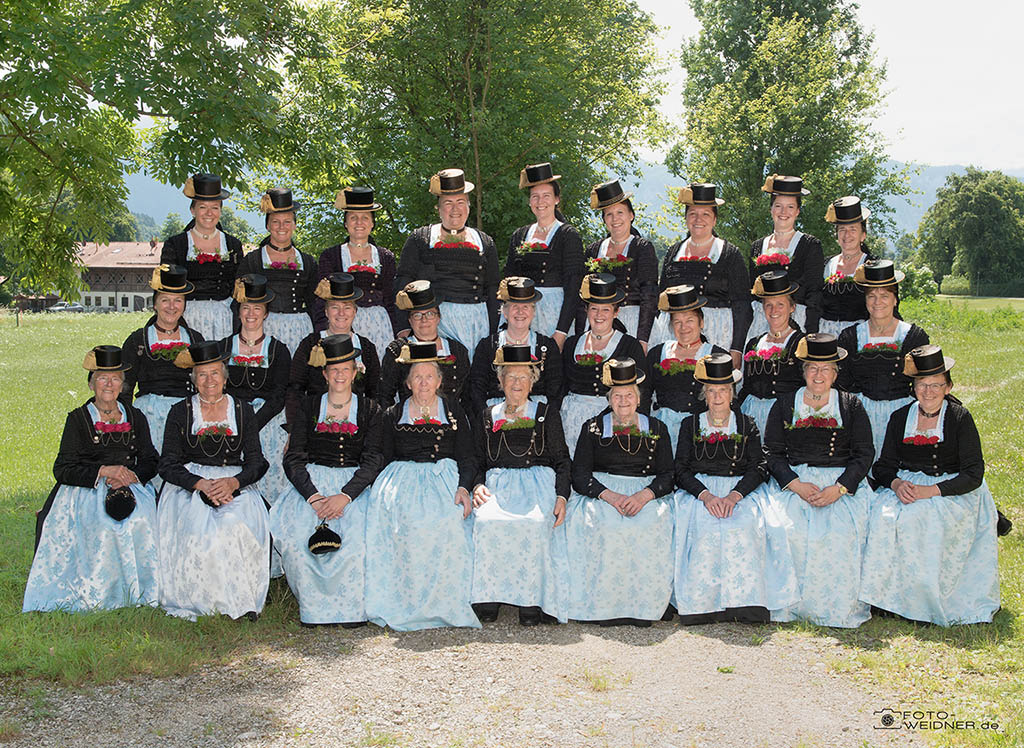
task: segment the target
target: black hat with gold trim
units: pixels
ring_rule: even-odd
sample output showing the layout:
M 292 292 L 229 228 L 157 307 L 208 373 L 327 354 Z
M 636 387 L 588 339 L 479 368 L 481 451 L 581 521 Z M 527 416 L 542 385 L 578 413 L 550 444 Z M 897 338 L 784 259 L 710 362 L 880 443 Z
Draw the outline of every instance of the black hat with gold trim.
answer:
M 340 549 L 342 544 L 340 535 L 331 529 L 327 524 L 326 520 L 322 520 L 308 539 L 308 547 L 311 553 L 318 555 L 326 554 L 334 552 Z
M 374 192 L 372 188 L 355 186 L 338 191 L 334 205 L 337 210 L 344 211 L 364 211 L 373 212 L 381 209 L 382 205 L 374 201 Z
M 285 188 L 270 188 L 261 198 L 259 208 L 263 213 L 268 214 L 297 211 L 302 207 L 300 202 L 293 200 L 292 190 Z
M 809 190 L 803 188 L 803 183 L 800 177 L 778 175 L 772 174 L 766 178 L 765 182 L 761 189 L 764 192 L 775 195 L 788 196 L 805 196 L 810 194 Z
M 496 349 L 493 364 L 495 366 L 509 366 L 516 365 L 537 366 L 541 365 L 541 361 L 537 357 L 533 355 L 530 345 L 516 345 L 506 344 Z
M 267 286 L 267 278 L 261 274 L 252 273 L 241 276 L 235 280 L 232 298 L 239 303 L 268 303 L 274 299 L 275 295 L 274 291 Z
M 615 276 L 607 273 L 596 274 L 592 273 L 583 277 L 580 289 L 580 297 L 585 303 L 604 304 L 620 304 L 626 297 L 625 291 L 619 287 Z
M 534 303 L 540 301 L 542 297 L 541 292 L 537 289 L 534 281 L 528 277 L 516 276 L 510 276 L 500 281 L 497 293 L 497 299 L 503 302 L 522 303 Z
M 795 357 L 805 362 L 837 362 L 847 357 L 847 351 L 837 345 L 837 338 L 834 334 L 822 333 L 810 333 L 800 339 L 794 353 Z
M 669 287 L 662 291 L 658 299 L 658 310 L 670 313 L 695 310 L 706 305 L 708 299 L 698 294 L 695 286 L 683 284 Z
M 121 347 L 110 345 L 100 345 L 93 348 L 86 354 L 82 364 L 83 368 L 92 373 L 99 372 L 122 372 L 131 369 L 131 365 L 123 361 L 122 351 Z
M 205 173 L 196 173 L 187 179 L 183 187 L 183 194 L 190 199 L 198 201 L 221 201 L 229 197 L 231 193 L 222 187 L 221 178 L 216 175 Z
M 593 210 L 600 211 L 615 204 L 628 200 L 633 197 L 633 192 L 624 192 L 618 179 L 599 184 L 593 187 L 590 196 L 590 205 Z
M 716 194 L 717 186 L 712 183 L 693 183 L 688 186 L 680 189 L 677 196 L 678 201 L 682 204 L 688 206 L 706 205 L 713 206 L 721 206 L 725 204 L 724 199 L 717 197 Z
M 837 224 L 855 223 L 867 220 L 870 216 L 870 210 L 862 206 L 859 196 L 845 196 L 834 201 L 830 204 L 825 217 L 826 222 Z
M 612 358 L 605 362 L 602 367 L 601 378 L 602 384 L 607 387 L 637 385 L 645 381 L 645 374 L 639 370 L 635 361 L 631 358 L 616 359 Z
M 732 358 L 728 353 L 715 353 L 700 358 L 696 363 L 694 371 L 694 380 L 706 384 L 734 384 L 740 380 L 742 373 L 734 368 Z
M 955 364 L 955 360 L 949 357 L 944 356 L 940 347 L 933 344 L 927 344 L 913 349 L 905 356 L 903 372 L 908 377 L 923 377 L 946 373 L 952 369 Z
M 422 342 L 410 340 L 401 346 L 399 355 L 396 359 L 397 363 L 410 365 L 418 363 L 433 362 L 438 362 L 441 358 L 438 354 L 437 347 L 435 342 Z
M 439 307 L 440 303 L 433 290 L 429 280 L 417 280 L 409 283 L 396 294 L 396 305 L 398 309 L 411 313 L 415 311 L 430 309 Z
M 352 335 L 347 334 L 335 334 L 324 337 L 311 347 L 310 354 L 307 362 L 309 366 L 321 367 L 356 359 L 362 351 L 354 346 Z
M 862 265 L 857 267 L 854 276 L 854 282 L 862 291 L 874 288 L 893 286 L 897 285 L 904 280 L 905 274 L 901 271 L 896 270 L 893 261 L 881 259 L 866 260 Z
M 342 301 L 355 302 L 363 297 L 363 291 L 355 285 L 354 275 L 344 272 L 335 272 L 319 281 L 314 293 L 318 297 L 327 301 Z
M 225 361 L 230 355 L 230 350 L 222 350 L 219 341 L 210 340 L 191 343 L 187 348 L 178 353 L 174 360 L 175 367 L 184 368 L 192 368 L 202 365 Z
M 474 183 L 466 180 L 464 171 L 460 169 L 444 169 L 431 176 L 429 184 L 429 192 L 437 196 L 467 194 L 471 193 L 475 187 Z
M 520 189 L 525 189 L 540 185 L 557 181 L 561 179 L 563 175 L 554 175 L 552 165 L 548 162 L 538 164 L 528 165 L 520 171 L 519 186 Z
M 772 297 L 794 294 L 799 288 L 798 284 L 791 282 L 786 270 L 775 270 L 763 273 L 755 279 L 751 293 L 761 299 Z
M 156 292 L 185 295 L 191 294 L 195 287 L 187 278 L 187 272 L 185 267 L 172 264 L 162 264 L 154 268 L 150 282 L 151 288 Z

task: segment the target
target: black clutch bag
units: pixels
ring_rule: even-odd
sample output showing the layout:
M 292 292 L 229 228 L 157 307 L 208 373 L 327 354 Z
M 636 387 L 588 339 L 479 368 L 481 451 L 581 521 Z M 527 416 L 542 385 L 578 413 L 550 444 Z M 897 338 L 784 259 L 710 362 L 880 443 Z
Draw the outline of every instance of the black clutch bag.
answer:
M 308 541 L 309 550 L 314 554 L 319 555 L 335 552 L 341 548 L 341 539 L 340 535 L 329 528 L 326 521 L 322 521 L 316 528 Z
M 108 515 L 116 521 L 122 521 L 132 514 L 136 506 L 136 501 L 130 488 L 126 486 L 119 488 L 110 488 L 107 492 L 104 503 L 104 507 Z

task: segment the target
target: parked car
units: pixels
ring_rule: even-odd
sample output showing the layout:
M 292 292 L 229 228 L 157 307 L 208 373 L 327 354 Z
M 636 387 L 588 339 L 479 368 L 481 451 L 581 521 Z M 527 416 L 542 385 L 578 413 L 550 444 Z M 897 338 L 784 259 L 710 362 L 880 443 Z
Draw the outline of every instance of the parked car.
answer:
M 45 309 L 46 312 L 85 312 L 86 310 L 84 306 L 76 302 L 72 302 L 60 301 Z

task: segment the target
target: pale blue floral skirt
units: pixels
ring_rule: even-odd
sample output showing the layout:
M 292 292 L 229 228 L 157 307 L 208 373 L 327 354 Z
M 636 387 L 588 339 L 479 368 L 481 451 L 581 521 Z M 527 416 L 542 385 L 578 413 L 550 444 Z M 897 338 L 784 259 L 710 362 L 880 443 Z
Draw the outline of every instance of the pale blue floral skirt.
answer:
M 287 582 L 299 604 L 300 620 L 305 623 L 316 624 L 366 621 L 366 613 L 364 599 L 366 548 L 365 542 L 366 494 L 349 504 L 341 517 L 327 521 L 327 525 L 342 538 L 342 548 L 330 553 L 314 554 L 309 550 L 308 541 L 320 522 L 313 508 L 294 488 L 271 508 L 269 522 L 275 548 L 280 554 Z M 309 463 L 307 469 L 316 488 L 324 497 L 339 493 L 356 472 L 356 467 L 331 467 Z
M 157 537 L 157 515 L 155 495 L 152 485 L 135 483 L 130 487 L 137 503 L 134 511 L 122 521 L 116 521 L 107 514 L 104 505 L 107 489 L 106 479 L 101 479 L 96 488 L 63 485 L 59 487 L 43 526 L 40 543 L 33 560 L 25 591 L 23 611 L 83 611 L 145 605 L 155 606 L 159 598 L 159 571 Z
M 296 348 L 303 339 L 313 332 L 313 327 L 309 315 L 304 312 L 291 313 L 275 312 L 270 312 L 264 322 L 264 335 L 275 337 L 286 345 L 291 355 L 294 356 Z
M 556 331 L 564 298 L 564 290 L 560 287 L 541 287 L 542 298 L 536 305 L 536 311 L 532 329 L 545 336 L 552 337 Z M 570 329 L 566 331 L 567 336 L 572 334 L 572 324 L 570 320 Z
M 474 558 L 471 602 L 476 603 L 498 602 L 525 607 L 537 606 L 563 623 L 567 621 L 568 565 L 564 524 L 554 529 L 555 473 L 550 467 L 537 466 L 526 468 L 493 468 L 487 472 L 486 484 L 495 497 L 473 510 L 472 516 Z
M 571 392 L 562 399 L 560 413 L 563 425 L 563 431 L 567 444 L 570 457 L 574 456 L 576 446 L 583 424 L 589 419 L 596 416 L 608 407 L 608 398 L 603 395 L 583 395 Z
M 768 331 L 768 324 L 763 311 L 763 304 L 759 299 L 751 302 L 753 314 L 753 319 L 746 337 L 748 340 L 760 336 Z M 805 304 L 796 304 L 796 308 L 790 318 L 798 324 L 799 324 L 801 329 L 806 331 L 806 314 L 807 308 Z
M 231 336 L 234 332 L 234 319 L 231 309 L 231 298 L 217 300 L 192 300 L 187 302 L 185 316 L 190 327 L 200 333 L 204 339 L 218 341 Z
M 857 396 L 863 405 L 868 416 L 871 426 L 874 450 L 874 461 L 880 457 L 889 420 L 893 412 L 907 404 L 914 402 L 913 398 L 907 397 L 894 400 L 874 400 L 858 392 Z
M 471 355 L 481 339 L 488 336 L 490 331 L 487 305 L 483 302 L 471 304 L 467 303 L 443 302 L 440 305 L 441 318 L 438 329 L 441 336 L 456 340 L 466 347 Z
M 686 412 L 682 412 L 669 408 L 659 408 L 652 411 L 651 415 L 664 423 L 668 431 L 672 447 L 673 456 L 676 454 L 679 432 L 681 424 L 686 418 L 692 415 L 692 413 Z
M 143 413 L 146 418 L 149 427 L 151 440 L 157 452 L 161 453 L 167 417 L 172 406 L 184 398 L 178 397 L 172 397 L 154 394 L 146 394 L 138 397 L 134 400 L 134 406 Z M 157 490 L 162 484 L 162 480 L 158 478 L 154 483 Z
M 732 311 L 730 307 L 716 308 L 703 306 L 704 320 L 703 334 L 711 344 L 720 346 L 728 352 L 732 346 Z M 654 322 L 649 342 L 649 349 L 659 344 L 676 339 L 671 327 L 670 312 L 659 312 Z
M 458 470 L 455 460 L 443 459 L 436 463 L 393 462 L 385 467 L 366 496 L 366 537 L 367 556 L 365 597 L 367 619 L 379 625 L 402 631 L 449 626 L 481 627 L 470 603 L 473 556 L 471 523 L 463 518 L 463 508 L 453 502 L 458 486 Z
M 870 511 L 867 544 L 864 556 L 860 599 L 864 602 L 913 620 L 931 622 L 942 626 L 990 622 L 1000 606 L 995 506 L 987 484 L 983 481 L 980 487 L 966 494 L 955 496 L 937 496 L 904 505 L 889 488 L 879 490 Z M 899 478 L 921 485 L 931 485 L 950 479 L 952 475 L 930 476 L 920 472 L 900 471 Z
M 371 306 L 367 307 L 359 307 L 352 324 L 353 331 L 361 337 L 367 338 L 375 347 L 378 357 L 382 356 L 386 347 L 395 339 L 394 332 L 390 317 L 383 306 Z
M 252 487 L 245 488 L 229 503 L 215 509 L 203 502 L 198 493 L 167 483 L 161 493 L 157 515 L 159 528 L 161 584 L 160 604 L 169 614 L 193 620 L 200 615 L 223 614 L 236 619 L 250 612 L 261 612 L 269 585 L 270 543 L 266 507 L 260 494 Z M 208 466 L 189 463 L 186 468 L 194 474 L 210 479 L 236 475 L 242 469 L 238 466 Z
M 744 400 L 740 408 L 741 412 L 752 417 L 759 431 L 763 444 L 767 420 L 770 412 L 776 401 L 776 398 L 761 398 L 753 396 L 747 396 Z
M 795 604 L 771 611 L 771 620 L 784 622 L 801 619 L 823 626 L 855 628 L 870 618 L 869 606 L 859 600 L 861 581 L 861 564 L 867 533 L 868 510 L 875 497 L 866 480 L 861 482 L 856 492 L 842 496 L 830 506 L 819 508 L 810 505 L 793 492 L 782 489 L 773 478 L 768 485 L 768 494 L 785 515 L 790 548 L 800 588 L 800 600 Z M 793 468 L 800 480 L 824 487 L 834 483 L 845 469 L 798 465 Z
M 754 606 L 775 609 L 795 604 L 800 599 L 794 565 L 787 538 L 787 519 L 773 502 L 763 484 L 735 504 L 731 518 L 716 518 L 709 513 L 703 502 L 681 489 L 675 492 L 675 569 L 674 604 L 681 615 L 706 614 L 732 608 Z M 726 496 L 742 477 L 698 474 L 697 478 L 715 495 Z
M 566 531 L 570 569 L 569 600 L 569 618 L 582 621 L 627 618 L 659 620 L 667 610 L 673 591 L 673 510 L 671 497 L 660 497 L 648 502 L 636 516 L 626 517 L 605 501 L 573 493 L 567 514 Z M 629 495 L 647 486 L 652 478 L 595 473 L 595 477 L 611 490 Z

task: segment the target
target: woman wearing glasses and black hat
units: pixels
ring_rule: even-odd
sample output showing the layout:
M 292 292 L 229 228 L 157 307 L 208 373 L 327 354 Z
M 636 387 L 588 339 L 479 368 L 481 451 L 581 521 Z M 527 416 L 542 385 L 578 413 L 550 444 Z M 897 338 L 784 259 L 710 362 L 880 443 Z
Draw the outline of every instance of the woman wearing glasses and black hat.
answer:
M 57 484 L 37 515 L 36 548 L 25 592 L 23 611 L 83 611 L 141 605 L 156 605 L 159 598 L 156 498 L 150 480 L 156 475 L 158 456 L 152 445 L 145 417 L 140 410 L 118 400 L 128 365 L 123 360 L 121 348 L 105 345 L 91 349 L 83 362 L 94 397 L 68 414 L 53 471 Z
M 979 434 L 969 411 L 951 394 L 953 359 L 944 356 L 939 346 L 926 345 L 908 352 L 904 359 L 904 373 L 913 379 L 915 402 L 897 409 L 889 420 L 881 455 L 871 471 L 879 492 L 871 506 L 860 599 L 883 610 L 916 621 L 925 621 L 943 626 L 990 622 L 1000 605 L 996 535 L 997 512 L 984 476 L 984 465 Z

